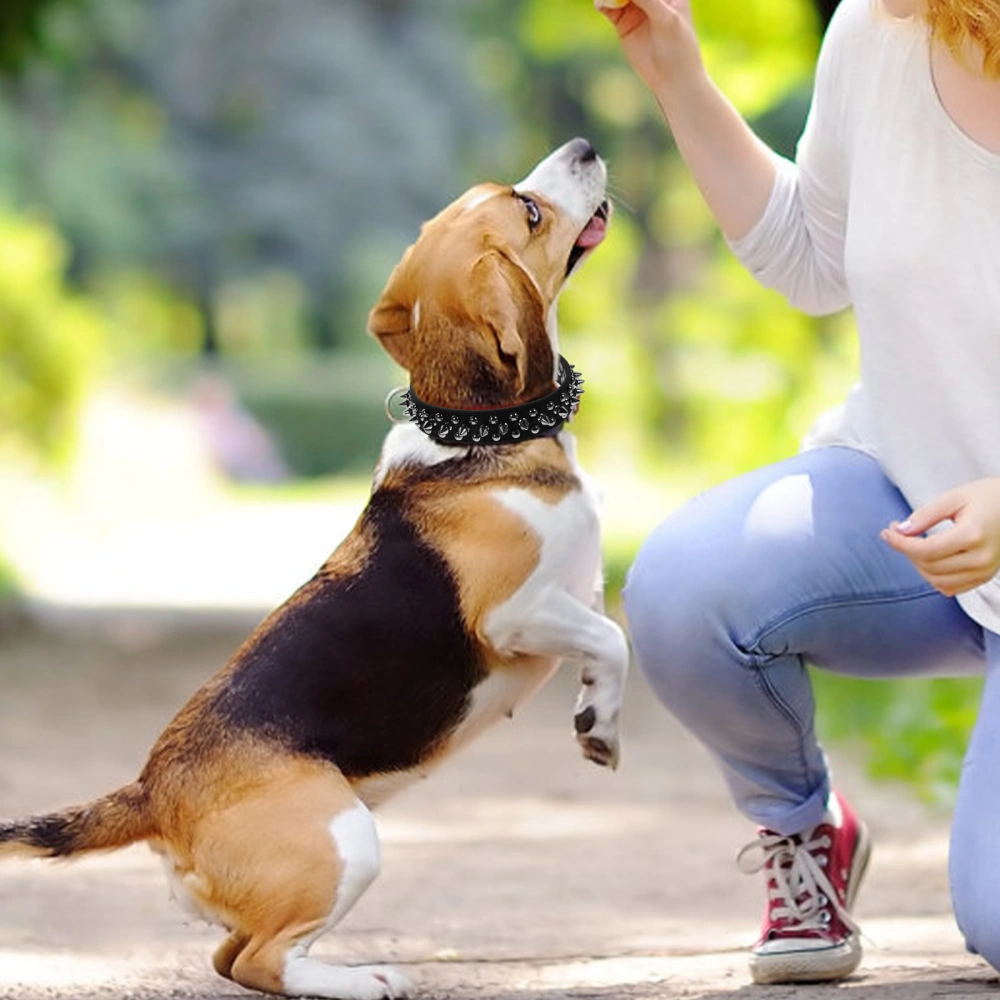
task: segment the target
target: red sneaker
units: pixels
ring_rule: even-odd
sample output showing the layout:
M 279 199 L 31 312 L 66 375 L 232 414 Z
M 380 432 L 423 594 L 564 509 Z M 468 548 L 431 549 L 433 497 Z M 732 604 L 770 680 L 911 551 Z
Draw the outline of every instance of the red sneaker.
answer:
M 764 870 L 769 898 L 760 938 L 751 951 L 750 966 L 753 982 L 765 984 L 838 980 L 856 970 L 861 958 L 860 930 L 849 914 L 870 857 L 870 842 L 866 827 L 859 821 L 846 801 L 835 791 L 831 794 L 827 815 L 817 827 L 794 836 L 784 836 L 763 828 L 756 839 L 741 850 L 737 859 L 741 869 L 748 873 Z M 759 862 L 745 860 L 757 850 L 763 853 Z

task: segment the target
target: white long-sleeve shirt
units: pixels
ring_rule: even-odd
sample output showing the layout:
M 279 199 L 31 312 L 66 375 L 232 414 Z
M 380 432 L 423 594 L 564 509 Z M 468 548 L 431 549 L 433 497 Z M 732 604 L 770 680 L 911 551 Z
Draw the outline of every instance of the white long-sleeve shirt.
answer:
M 1000 475 L 1000 158 L 960 130 L 941 104 L 931 74 L 928 35 L 922 24 L 897 21 L 878 11 L 871 0 L 842 0 L 827 32 L 819 58 L 813 102 L 794 164 L 778 156 L 778 173 L 765 214 L 746 236 L 729 244 L 759 281 L 782 292 L 795 307 L 819 315 L 853 305 L 860 342 L 860 379 L 842 409 L 821 419 L 803 445 L 843 444 L 872 453 L 914 508 L 961 484 Z M 967 613 L 990 631 L 1000 632 L 1000 574 L 987 584 L 958 598 Z

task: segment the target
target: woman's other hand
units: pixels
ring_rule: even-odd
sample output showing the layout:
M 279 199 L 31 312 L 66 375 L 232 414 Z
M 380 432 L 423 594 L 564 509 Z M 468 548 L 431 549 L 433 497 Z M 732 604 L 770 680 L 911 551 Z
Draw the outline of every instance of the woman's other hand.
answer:
M 992 579 L 1000 569 L 1000 478 L 986 478 L 953 489 L 918 508 L 903 522 L 892 524 L 881 532 L 881 536 L 892 548 L 908 557 L 925 580 L 946 596 L 954 596 L 968 591 Z M 925 532 L 950 520 L 951 524 L 925 538 Z

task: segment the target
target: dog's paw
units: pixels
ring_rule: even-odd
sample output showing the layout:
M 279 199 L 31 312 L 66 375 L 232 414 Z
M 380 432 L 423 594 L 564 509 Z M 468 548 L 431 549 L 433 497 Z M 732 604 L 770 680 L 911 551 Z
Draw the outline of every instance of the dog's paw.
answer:
M 595 736 L 578 734 L 577 738 L 586 759 L 600 766 L 609 767 L 613 770 L 617 769 L 620 757 L 620 748 L 617 739 L 611 741 Z
M 594 705 L 590 704 L 578 709 L 574 717 L 574 725 L 578 742 L 585 758 L 599 765 L 616 769 L 620 758 L 620 749 L 616 711 L 610 719 L 601 719 Z
M 589 733 L 594 727 L 596 720 L 596 711 L 592 705 L 577 712 L 574 718 L 574 727 L 578 735 Z

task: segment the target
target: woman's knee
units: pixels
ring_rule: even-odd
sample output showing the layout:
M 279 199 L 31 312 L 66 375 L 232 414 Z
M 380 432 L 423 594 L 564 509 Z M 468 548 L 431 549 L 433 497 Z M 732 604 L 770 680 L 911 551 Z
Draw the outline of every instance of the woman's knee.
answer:
M 720 554 L 698 537 L 684 530 L 684 525 L 668 520 L 655 531 L 641 547 L 628 573 L 623 594 L 623 603 L 633 647 L 640 668 L 661 697 L 667 697 L 674 686 L 682 687 L 694 679 L 691 674 L 697 670 L 699 679 L 704 679 L 707 661 L 705 645 L 712 642 L 718 623 L 726 618 L 724 581 L 731 578 L 728 570 L 718 564 Z M 706 566 L 710 561 L 715 564 L 714 572 Z
M 693 599 L 693 594 L 684 585 L 679 568 L 682 562 L 691 557 L 690 544 L 670 530 L 672 522 L 668 521 L 660 525 L 641 546 L 627 574 L 622 594 L 623 603 L 633 636 L 633 640 L 645 645 L 658 641 L 678 627 L 683 620 L 683 615 L 677 613 L 678 609 Z
M 833 527 L 825 522 L 835 519 L 827 508 L 836 508 L 839 481 L 854 482 L 860 472 L 871 473 L 871 460 L 831 448 L 828 453 L 799 456 L 723 483 L 692 499 L 662 523 L 642 546 L 629 573 L 622 598 L 639 664 L 661 697 L 674 697 L 669 688 L 689 679 L 695 670 L 697 684 L 714 682 L 720 670 L 756 664 L 775 649 L 758 647 L 761 638 L 795 606 L 827 598 L 831 589 L 843 588 L 842 569 L 829 552 L 851 548 L 852 524 L 846 515 Z M 816 524 L 817 508 L 823 513 L 822 525 Z

